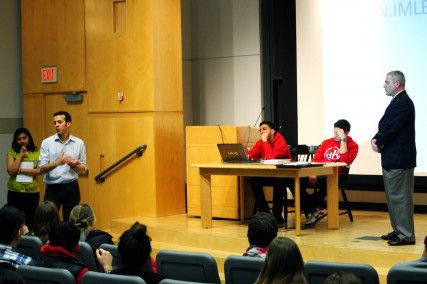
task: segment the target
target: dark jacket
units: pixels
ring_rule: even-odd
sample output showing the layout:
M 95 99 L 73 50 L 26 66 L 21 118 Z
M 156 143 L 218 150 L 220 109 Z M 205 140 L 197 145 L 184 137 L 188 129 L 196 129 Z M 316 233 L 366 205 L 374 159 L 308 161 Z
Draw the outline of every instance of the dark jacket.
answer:
M 63 268 L 69 271 L 73 275 L 76 280 L 76 284 L 80 283 L 84 275 L 88 270 L 87 266 L 79 261 L 75 256 L 66 250 L 62 247 L 57 246 L 53 246 L 46 244 L 41 247 L 40 251 L 43 256 L 38 264 L 40 266 L 54 268 Z
M 378 133 L 372 138 L 377 140 L 376 142 L 381 155 L 382 167 L 386 169 L 403 169 L 416 167 L 416 156 L 415 133 L 415 110 L 413 102 L 409 97 L 406 91 L 402 91 L 391 101 L 378 125 Z
M 95 250 L 99 248 L 101 244 L 114 244 L 112 240 L 113 238 L 111 235 L 106 232 L 99 230 L 94 230 L 90 231 L 85 240 L 92 248 L 94 252 Z

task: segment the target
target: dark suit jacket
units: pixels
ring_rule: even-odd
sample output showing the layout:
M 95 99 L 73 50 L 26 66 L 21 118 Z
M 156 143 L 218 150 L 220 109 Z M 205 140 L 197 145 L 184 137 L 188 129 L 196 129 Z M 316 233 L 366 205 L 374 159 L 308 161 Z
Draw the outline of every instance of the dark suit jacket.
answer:
M 403 91 L 391 101 L 379 123 L 378 128 L 378 133 L 372 138 L 377 139 L 377 145 L 381 154 L 382 167 L 386 169 L 397 169 L 414 168 L 416 164 L 415 125 L 415 110 L 413 102 L 405 91 Z

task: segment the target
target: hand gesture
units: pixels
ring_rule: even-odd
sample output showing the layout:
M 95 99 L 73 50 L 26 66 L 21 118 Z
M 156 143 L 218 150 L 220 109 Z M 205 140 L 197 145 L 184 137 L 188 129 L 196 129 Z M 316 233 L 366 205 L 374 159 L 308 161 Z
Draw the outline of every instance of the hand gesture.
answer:
M 376 139 L 372 139 L 371 142 L 371 147 L 374 152 L 379 152 L 379 149 L 376 142 L 377 141 Z
M 343 129 L 339 128 L 338 128 L 336 132 L 336 133 L 339 137 L 341 140 L 346 138 L 346 135 Z
M 28 157 L 28 151 L 25 146 L 22 146 L 20 150 L 20 154 L 22 158 Z

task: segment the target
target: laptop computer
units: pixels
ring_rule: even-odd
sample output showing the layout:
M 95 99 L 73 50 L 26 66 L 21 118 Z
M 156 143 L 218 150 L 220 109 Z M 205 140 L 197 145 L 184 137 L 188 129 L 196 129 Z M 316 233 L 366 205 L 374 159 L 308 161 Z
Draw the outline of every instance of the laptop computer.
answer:
M 225 163 L 259 163 L 259 161 L 255 161 L 248 158 L 243 144 L 217 144 L 218 149 L 220 153 L 222 160 Z

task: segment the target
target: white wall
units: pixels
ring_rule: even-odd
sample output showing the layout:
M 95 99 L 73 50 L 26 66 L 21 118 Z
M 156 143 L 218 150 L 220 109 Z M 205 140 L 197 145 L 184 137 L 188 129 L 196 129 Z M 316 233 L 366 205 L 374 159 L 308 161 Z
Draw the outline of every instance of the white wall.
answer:
M 22 125 L 22 91 L 21 87 L 22 83 L 21 70 L 20 23 L 20 1 L 14 0 L 1 0 L 0 3 L 0 103 L 0 183 L 0 207 L 6 202 L 6 195 L 7 191 L 6 184 L 8 177 L 5 160 L 6 154 L 10 146 L 14 130 L 18 127 Z
M 183 52 L 184 107 L 185 121 L 186 125 L 252 125 L 256 119 L 261 108 L 260 44 L 259 31 L 259 9 L 258 0 L 182 0 Z

